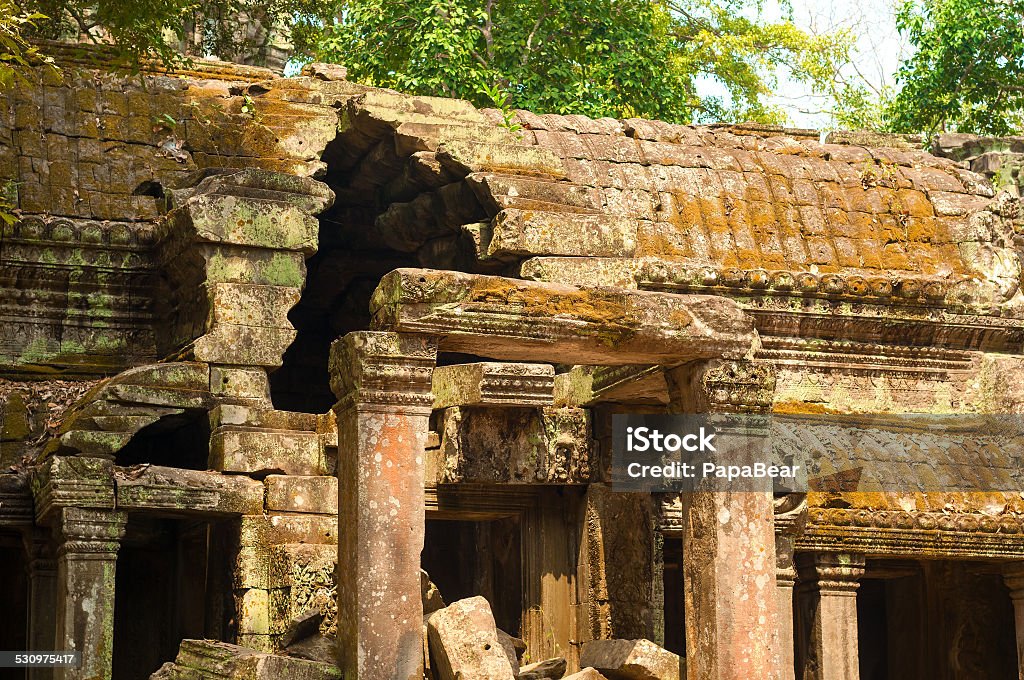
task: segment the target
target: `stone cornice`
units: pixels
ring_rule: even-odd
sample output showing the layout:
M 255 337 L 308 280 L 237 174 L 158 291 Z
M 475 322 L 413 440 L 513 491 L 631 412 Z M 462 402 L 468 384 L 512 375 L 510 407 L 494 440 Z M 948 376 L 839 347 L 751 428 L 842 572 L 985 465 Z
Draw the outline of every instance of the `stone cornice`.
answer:
M 429 336 L 367 331 L 351 333 L 335 341 L 331 348 L 330 365 L 332 389 L 339 400 L 334 411 L 339 412 L 351 407 L 368 408 L 430 410 L 433 403 L 431 388 L 431 376 L 436 360 L 437 342 Z

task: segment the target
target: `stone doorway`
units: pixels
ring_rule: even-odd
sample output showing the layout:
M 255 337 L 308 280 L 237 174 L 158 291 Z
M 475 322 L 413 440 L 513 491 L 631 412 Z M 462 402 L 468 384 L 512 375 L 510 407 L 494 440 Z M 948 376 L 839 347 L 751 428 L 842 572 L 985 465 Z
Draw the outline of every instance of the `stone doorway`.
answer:
M 522 623 L 522 575 L 521 530 L 519 516 L 480 521 L 443 519 L 430 519 L 426 521 L 425 542 L 422 558 L 422 565 L 441 592 L 447 603 L 478 595 L 485 597 L 491 605 L 497 627 L 518 637 Z
M 1012 603 L 996 564 L 934 560 L 913 561 L 893 560 L 869 560 L 857 591 L 858 651 L 861 680 L 1014 680 L 1018 677 Z
M 226 523 L 130 514 L 125 535 L 118 553 L 116 572 L 114 629 L 113 680 L 146 680 L 164 662 L 173 661 L 183 638 L 233 640 L 233 607 L 231 595 L 231 532 Z

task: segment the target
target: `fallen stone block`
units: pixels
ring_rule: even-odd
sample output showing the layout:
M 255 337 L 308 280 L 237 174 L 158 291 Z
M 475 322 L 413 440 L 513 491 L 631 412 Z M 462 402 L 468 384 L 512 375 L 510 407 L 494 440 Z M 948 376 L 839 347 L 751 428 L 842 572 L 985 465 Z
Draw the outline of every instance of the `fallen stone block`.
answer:
M 175 662 L 177 675 L 171 674 L 171 678 L 180 677 L 210 679 L 230 678 L 234 680 L 278 680 L 285 677 L 291 680 L 340 680 L 342 673 L 333 665 L 261 652 L 227 643 L 205 640 L 183 640 Z M 194 676 L 184 671 L 199 672 Z
M 606 676 L 602 674 L 592 667 L 587 667 L 577 673 L 562 678 L 562 680 L 609 680 Z
M 486 599 L 479 596 L 458 601 L 432 614 L 428 620 L 428 634 L 430 651 L 436 663 L 433 670 L 437 680 L 514 680 L 513 669 L 499 641 L 493 615 Z
M 499 642 L 513 670 L 514 674 L 518 677 L 518 673 L 520 668 L 520 661 L 522 656 L 526 650 L 526 643 L 521 639 L 513 636 L 500 629 L 496 630 Z
M 290 620 L 281 643 L 286 647 L 312 636 L 318 633 L 322 622 L 324 618 L 323 614 L 318 608 L 311 608 Z
M 421 594 L 424 616 L 428 617 L 436 611 L 447 607 L 438 588 L 430 579 L 429 575 L 426 571 L 421 569 Z
M 584 644 L 580 661 L 582 666 L 595 668 L 602 673 L 610 680 L 679 680 L 683 677 L 680 657 L 645 639 L 636 640 L 595 640 Z
M 563 677 L 567 669 L 567 662 L 565 658 L 557 657 L 520 667 L 519 680 L 556 680 Z

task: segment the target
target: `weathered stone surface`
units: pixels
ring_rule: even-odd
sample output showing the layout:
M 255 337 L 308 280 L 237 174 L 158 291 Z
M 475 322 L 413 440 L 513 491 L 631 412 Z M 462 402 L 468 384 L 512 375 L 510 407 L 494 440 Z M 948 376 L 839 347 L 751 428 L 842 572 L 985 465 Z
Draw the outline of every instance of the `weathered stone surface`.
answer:
M 594 668 L 587 667 L 577 673 L 568 676 L 564 676 L 563 680 L 607 680 L 606 676 L 603 675 Z
M 246 515 L 241 518 L 240 546 L 245 547 L 295 543 L 336 544 L 338 539 L 338 520 L 334 516 L 305 514 L 297 515 L 269 514 L 271 515 Z
M 548 150 L 536 147 L 504 144 L 486 144 L 475 142 L 454 140 L 445 143 L 438 148 L 437 153 L 438 160 L 444 165 L 464 174 L 472 172 L 493 172 L 561 178 L 566 177 L 562 159 Z
M 442 595 L 437 587 L 431 580 L 427 572 L 421 569 L 421 598 L 424 616 L 428 616 L 434 612 L 447 606 L 444 601 Z
M 183 640 L 174 664 L 180 668 L 198 671 L 201 678 L 233 678 L 241 680 L 276 680 L 280 678 L 293 678 L 297 680 L 340 680 L 342 674 L 333 666 L 301 659 L 263 653 L 227 643 L 203 640 Z
M 330 357 L 331 385 L 339 401 L 335 408 L 338 430 L 339 516 L 347 519 L 338 546 L 338 622 L 339 660 L 344 673 L 355 680 L 388 677 L 397 680 L 420 680 L 423 676 L 421 579 L 420 566 L 424 535 L 424 446 L 431 410 L 430 377 L 436 358 L 436 344 L 429 338 L 388 333 L 356 332 L 335 341 Z
M 534 364 L 482 362 L 469 364 L 461 364 L 435 368 L 432 375 L 432 390 L 435 410 L 452 406 L 549 406 L 553 401 L 554 368 L 546 364 Z
M 236 429 L 226 425 L 210 436 L 210 469 L 256 475 L 271 473 L 313 476 L 323 475 L 327 473 L 324 451 L 319 437 L 314 432 L 266 431 L 254 429 Z
M 489 604 L 481 596 L 455 602 L 432 614 L 428 620 L 428 633 L 431 651 L 437 662 L 435 673 L 440 680 L 454 680 L 475 678 L 493 680 L 511 680 L 514 676 L 513 669 L 498 639 L 497 631 Z
M 260 483 L 243 477 L 223 475 L 211 472 L 187 470 L 153 465 L 113 468 L 117 507 L 129 510 L 172 510 L 177 512 L 234 515 L 256 514 L 262 512 L 264 491 Z
M 265 480 L 266 490 L 266 507 L 268 511 L 280 511 L 338 515 L 338 479 L 333 476 L 268 475 Z
M 541 680 L 552 679 L 556 680 L 563 677 L 567 668 L 567 664 L 565 659 L 560 657 L 530 664 L 520 667 L 518 677 L 522 680 Z
M 318 222 L 312 216 L 296 207 L 281 202 L 245 198 L 237 196 L 208 194 L 193 197 L 177 212 L 171 213 L 169 219 L 174 220 L 177 228 L 191 230 L 194 237 L 206 242 L 297 251 L 310 255 L 316 250 Z
M 500 629 L 496 629 L 496 633 L 498 641 L 513 671 L 513 675 L 518 677 L 520 665 L 520 658 L 526 649 L 526 645 L 524 641 L 511 635 Z
M 571 355 L 576 363 L 617 364 L 677 362 L 725 354 L 742 356 L 758 345 L 751 320 L 731 301 L 713 296 L 686 296 L 592 288 L 581 288 L 497 277 L 429 270 L 399 269 L 384 277 L 370 301 L 374 327 L 438 335 L 441 350 L 470 352 L 505 360 L 543 360 L 557 362 Z
M 441 466 L 437 483 L 473 482 L 480 483 L 548 483 L 577 484 L 590 482 L 595 470 L 588 412 L 582 409 L 451 407 L 443 411 L 441 423 Z
M 594 640 L 584 644 L 581 659 L 581 665 L 595 668 L 611 680 L 681 680 L 685 674 L 683 662 L 679 656 L 661 648 L 647 640 Z
M 506 209 L 499 213 L 492 226 L 492 236 L 487 248 L 487 256 L 500 258 L 512 256 L 578 256 L 601 257 L 629 257 L 635 254 L 638 223 L 635 218 L 604 215 L 589 215 L 531 210 Z

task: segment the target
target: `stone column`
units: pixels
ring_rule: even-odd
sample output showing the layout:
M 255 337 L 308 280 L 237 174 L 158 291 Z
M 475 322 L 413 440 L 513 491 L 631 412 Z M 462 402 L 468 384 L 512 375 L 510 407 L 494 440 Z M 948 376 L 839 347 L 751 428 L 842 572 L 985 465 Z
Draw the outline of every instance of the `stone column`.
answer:
M 806 521 L 806 495 L 802 493 L 792 493 L 775 499 L 776 581 L 777 612 L 776 643 L 781 680 L 795 680 L 795 658 L 794 623 L 793 616 L 794 592 L 797 576 L 794 554 L 795 540 L 802 534 Z
M 1020 680 L 1024 680 L 1024 565 L 1015 564 L 1004 573 L 1004 581 L 1010 592 L 1010 596 L 1014 609 L 1015 629 L 1018 665 L 1018 676 Z
M 859 680 L 858 638 L 856 596 L 859 578 L 864 574 L 864 555 L 841 553 L 812 553 L 797 555 L 797 566 L 800 582 L 799 589 L 808 637 L 807 644 L 799 660 L 801 680 Z
M 778 601 L 775 590 L 775 541 L 771 490 L 747 492 L 701 490 L 683 495 L 685 609 L 687 653 L 687 676 L 689 680 L 734 680 L 738 678 L 777 678 L 779 660 L 774 648 Z M 714 360 L 688 364 L 667 372 L 673 411 L 680 413 L 766 412 L 770 407 L 775 382 L 773 365 L 751 361 Z
M 126 526 L 126 513 L 106 510 L 63 507 L 56 511 L 57 528 L 61 538 L 57 553 L 57 570 L 56 651 L 77 650 L 82 652 L 82 667 L 57 669 L 57 680 L 110 680 L 112 672 L 114 615 L 115 571 L 118 547 Z
M 38 529 L 25 537 L 26 550 L 29 560 L 28 566 L 29 586 L 29 610 L 27 636 L 28 651 L 55 651 L 56 615 L 57 563 L 52 547 L 52 541 L 49 535 Z M 54 676 L 54 670 L 50 668 L 29 668 L 28 673 L 28 680 L 51 680 Z
M 432 404 L 431 375 L 436 360 L 436 343 L 429 337 L 382 332 L 353 332 L 334 342 L 331 354 L 331 385 L 340 402 L 335 406 L 338 429 L 339 527 L 338 562 L 338 613 L 339 666 L 349 680 L 420 680 L 422 676 L 422 644 L 423 616 L 420 591 L 420 565 L 424 536 L 424 450 Z

